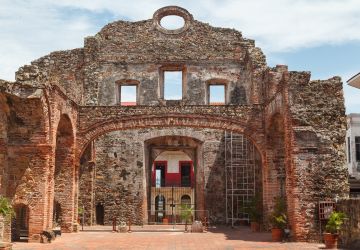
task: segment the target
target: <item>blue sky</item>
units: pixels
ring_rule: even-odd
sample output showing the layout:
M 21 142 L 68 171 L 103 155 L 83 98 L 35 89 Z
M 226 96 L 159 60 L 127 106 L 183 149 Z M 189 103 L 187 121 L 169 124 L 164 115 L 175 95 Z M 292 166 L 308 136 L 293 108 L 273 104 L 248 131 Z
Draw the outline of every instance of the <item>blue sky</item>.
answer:
M 103 26 L 112 21 L 121 20 L 137 21 L 151 18 L 154 12 L 159 8 L 169 5 L 176 5 L 186 8 L 196 19 L 217 27 L 223 27 L 234 28 L 242 32 L 245 38 L 255 39 L 256 45 L 262 48 L 271 67 L 277 64 L 287 64 L 290 70 L 303 70 L 312 72 L 312 79 L 326 79 L 335 75 L 341 76 L 344 82 L 360 71 L 360 0 L 249 0 L 207 0 L 187 1 L 151 0 L 123 1 L 105 0 L 38 0 L 34 1 L 22 0 L 0 0 L 0 79 L 14 80 L 14 73 L 19 67 L 53 51 L 82 47 L 84 37 L 96 34 Z M 360 112 L 360 90 L 344 85 L 347 113 Z

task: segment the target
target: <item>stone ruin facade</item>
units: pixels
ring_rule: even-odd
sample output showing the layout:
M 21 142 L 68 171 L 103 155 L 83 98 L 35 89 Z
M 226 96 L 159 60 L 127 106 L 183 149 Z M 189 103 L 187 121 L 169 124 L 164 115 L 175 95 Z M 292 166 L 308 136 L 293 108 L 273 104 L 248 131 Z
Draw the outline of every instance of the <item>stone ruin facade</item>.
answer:
M 241 211 L 241 202 L 256 195 L 260 195 L 263 223 L 266 228 L 276 197 L 282 197 L 286 200 L 288 217 L 295 241 L 315 240 L 319 232 L 317 201 L 344 197 L 348 194 L 347 173 L 344 149 L 346 122 L 342 83 L 339 77 L 314 81 L 310 80 L 310 73 L 290 71 L 283 65 L 267 67 L 265 56 L 252 40 L 244 38 L 240 32 L 233 29 L 217 28 L 193 19 L 192 15 L 180 7 L 170 6 L 157 10 L 152 19 L 136 22 L 118 21 L 108 24 L 96 35 L 85 38 L 83 48 L 53 52 L 17 70 L 15 82 L 0 81 L 0 193 L 10 199 L 16 211 L 17 224 L 12 230 L 26 231 L 30 241 L 38 241 L 41 231 L 53 228 L 58 222 L 63 232 L 74 232 L 79 218 L 78 208 L 83 207 L 86 224 L 110 224 L 113 218 L 140 224 L 149 222 L 154 215 L 153 189 L 186 186 L 190 193 L 185 197 L 196 209 L 196 217 L 207 216 L 212 223 L 235 224 L 245 218 Z M 164 76 L 167 71 L 179 71 L 182 79 L 182 98 L 178 100 L 167 100 L 164 94 Z M 184 27 L 170 31 L 161 26 L 161 18 L 176 14 L 184 19 Z M 121 105 L 121 86 L 136 86 L 136 103 L 131 106 Z M 224 103 L 214 106 L 209 99 L 212 84 L 224 87 Z M 170 173 L 170 161 L 176 156 L 180 165 L 183 157 L 191 167 L 183 173 Z M 156 200 L 155 209 L 175 201 L 167 197 Z M 154 213 L 157 218 L 167 219 L 165 213 Z

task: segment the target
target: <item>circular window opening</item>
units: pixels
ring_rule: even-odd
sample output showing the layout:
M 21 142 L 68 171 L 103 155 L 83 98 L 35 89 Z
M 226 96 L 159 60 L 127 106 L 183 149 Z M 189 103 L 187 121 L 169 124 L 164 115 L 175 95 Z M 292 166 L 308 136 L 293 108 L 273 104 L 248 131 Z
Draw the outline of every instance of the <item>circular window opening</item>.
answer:
M 160 24 L 164 29 L 171 30 L 175 30 L 183 28 L 185 24 L 185 20 L 181 16 L 173 15 L 169 15 L 164 17 L 160 20 Z

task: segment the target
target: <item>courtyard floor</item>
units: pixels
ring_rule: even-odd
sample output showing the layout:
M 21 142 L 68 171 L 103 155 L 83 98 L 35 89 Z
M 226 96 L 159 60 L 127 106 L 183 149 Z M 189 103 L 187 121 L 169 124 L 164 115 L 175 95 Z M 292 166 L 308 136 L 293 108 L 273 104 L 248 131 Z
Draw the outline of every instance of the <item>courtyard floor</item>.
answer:
M 277 243 L 271 242 L 271 235 L 268 233 L 251 233 L 249 227 L 242 227 L 234 229 L 225 227 L 215 228 L 211 228 L 207 233 L 184 233 L 181 226 L 177 226 L 173 231 L 170 226 L 166 228 L 162 227 L 158 232 L 155 227 L 133 227 L 133 233 L 117 233 L 111 232 L 111 227 L 102 226 L 104 227 L 92 227 L 78 233 L 64 234 L 50 244 L 32 243 L 16 242 L 12 245 L 14 250 L 36 249 L 47 250 L 69 250 L 102 249 L 106 250 L 117 249 L 152 249 L 156 250 L 169 249 L 179 250 L 206 249 L 222 249 L 226 250 L 239 249 L 287 249 L 291 250 L 296 249 L 321 249 L 325 245 L 317 243 L 297 243 L 293 242 L 281 243 Z

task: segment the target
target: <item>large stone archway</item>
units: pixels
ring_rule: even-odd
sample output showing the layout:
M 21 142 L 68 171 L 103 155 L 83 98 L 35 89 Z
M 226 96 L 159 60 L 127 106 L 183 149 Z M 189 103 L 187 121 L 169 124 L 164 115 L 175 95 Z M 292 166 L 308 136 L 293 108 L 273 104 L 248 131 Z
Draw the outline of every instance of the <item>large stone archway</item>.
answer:
M 118 115 L 125 111 L 118 107 L 112 107 L 111 113 L 107 112 L 100 107 L 86 107 L 81 109 L 79 115 L 80 118 L 79 123 L 77 137 L 77 158 L 79 159 L 89 143 L 99 136 L 112 131 L 133 129 L 146 128 L 179 127 L 209 128 L 232 131 L 245 134 L 256 146 L 260 152 L 264 152 L 264 131 L 260 122 L 261 116 L 260 110 L 256 107 L 239 106 L 205 107 L 195 106 L 195 109 L 188 108 L 182 112 L 176 109 L 173 110 L 165 107 L 159 107 L 156 109 L 152 107 L 146 107 L 150 109 L 135 108 L 125 116 Z M 207 108 L 209 115 L 198 115 L 195 113 Z M 132 112 L 136 114 L 143 113 L 142 115 L 131 115 Z
M 210 157 L 203 166 L 203 158 L 198 161 L 196 180 L 196 186 L 197 190 L 196 199 L 197 209 L 202 210 L 211 210 L 213 220 L 225 224 L 225 199 L 222 203 L 224 207 L 218 206 L 215 200 L 225 196 L 224 184 L 225 182 L 225 163 L 218 163 L 224 160 L 224 138 L 224 131 L 230 131 L 243 135 L 251 141 L 261 154 L 260 161 L 264 166 L 263 148 L 261 127 L 251 127 L 244 122 L 229 118 L 212 116 L 204 117 L 196 116 L 170 115 L 168 116 L 161 116 L 141 117 L 135 116 L 124 119 L 106 119 L 106 122 L 101 122 L 93 124 L 90 129 L 78 129 L 78 155 L 83 151 L 88 154 L 93 141 L 100 137 L 114 138 L 119 132 L 118 138 L 123 138 L 128 137 L 142 145 L 138 150 L 137 147 L 127 146 L 129 153 L 145 150 L 139 157 L 137 162 L 141 162 L 143 169 L 143 173 L 140 181 L 135 181 L 135 183 L 142 183 L 140 194 L 131 199 L 116 198 L 124 201 L 123 203 L 130 202 L 138 209 L 142 210 L 142 214 L 133 221 L 147 221 L 148 198 L 149 194 L 149 165 L 150 157 L 146 158 L 147 143 L 162 137 L 187 137 L 199 142 L 208 141 L 201 154 L 205 154 Z M 112 208 L 109 208 L 104 201 L 105 197 L 95 195 L 92 197 L 88 197 L 81 201 L 86 201 L 100 199 L 88 206 L 94 208 L 97 202 L 105 204 L 105 211 L 116 211 Z M 120 163 L 113 165 L 118 169 L 119 173 L 123 173 L 130 178 L 134 178 L 131 172 L 138 172 L 130 170 L 123 170 Z M 94 212 L 87 212 L 86 217 L 89 224 L 94 223 Z M 81 169 L 89 169 L 90 164 L 95 164 L 96 169 L 97 160 L 87 157 L 87 161 L 93 163 L 82 166 Z M 214 133 L 207 130 L 216 131 L 222 135 L 213 142 L 210 135 Z M 110 150 L 107 157 L 120 157 L 119 152 Z M 101 156 L 105 152 L 104 145 L 108 146 L 111 144 L 105 143 L 99 152 Z M 217 184 L 224 183 L 218 188 L 214 188 Z M 95 172 L 92 172 L 92 178 L 94 181 Z M 204 182 L 210 179 L 209 186 Z M 82 173 L 87 175 L 89 171 L 82 171 Z M 108 216 L 105 216 L 105 221 L 109 221 Z M 205 203 L 212 204 L 207 208 Z M 107 193 L 111 193 L 111 189 L 107 189 Z M 142 196 L 143 200 L 136 199 Z M 91 167 L 92 171 L 94 171 L 94 167 Z M 251 129 L 259 129 L 256 131 Z M 100 156 L 96 152 L 95 155 Z M 114 145 L 115 148 L 119 147 Z
M 145 172 L 146 190 L 147 198 L 145 202 L 147 211 L 144 221 L 151 223 L 162 223 L 157 219 L 156 202 L 156 198 L 163 196 L 165 199 L 165 207 L 164 218 L 171 223 L 177 223 L 181 222 L 180 214 L 181 206 L 181 197 L 185 195 L 191 198 L 189 204 L 194 210 L 194 215 L 198 221 L 205 216 L 204 187 L 204 174 L 203 143 L 208 140 L 204 134 L 201 141 L 193 137 L 193 130 L 185 136 L 179 134 L 178 130 L 174 128 L 174 133 L 170 135 L 155 136 L 152 133 L 152 137 L 144 141 L 145 163 L 144 161 Z M 156 183 L 156 170 L 159 166 L 159 164 L 165 166 L 163 180 L 157 180 L 164 183 Z M 186 164 L 189 169 L 189 183 L 182 183 L 181 170 Z

